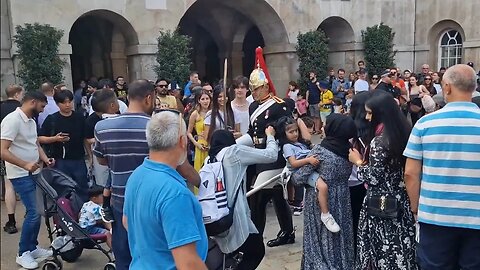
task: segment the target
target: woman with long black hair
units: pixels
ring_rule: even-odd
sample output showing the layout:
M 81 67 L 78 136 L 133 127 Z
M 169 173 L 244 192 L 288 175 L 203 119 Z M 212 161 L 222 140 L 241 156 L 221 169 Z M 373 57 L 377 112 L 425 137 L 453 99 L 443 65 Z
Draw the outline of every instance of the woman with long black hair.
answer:
M 228 130 L 233 133 L 240 132 L 240 123 L 235 120 L 234 114 L 230 105 L 228 102 L 228 97 L 225 92 L 223 88 L 222 82 L 215 86 L 211 103 L 211 110 L 206 113 L 204 121 L 205 126 L 204 130 L 204 134 L 207 134 L 207 142 L 210 142 L 213 132 L 217 130 L 223 129 Z
M 386 270 L 405 269 L 414 270 L 418 269 L 415 258 L 415 225 L 414 217 L 410 209 L 410 205 L 403 178 L 403 170 L 405 163 L 403 152 L 407 143 L 411 128 L 392 96 L 381 92 L 376 92 L 365 102 L 366 118 L 371 124 L 369 132 L 376 134 L 370 144 L 368 164 L 356 149 L 350 149 L 349 160 L 358 166 L 358 176 L 368 185 L 366 197 L 360 215 L 357 242 L 357 258 L 356 269 L 361 270 L 382 269 Z

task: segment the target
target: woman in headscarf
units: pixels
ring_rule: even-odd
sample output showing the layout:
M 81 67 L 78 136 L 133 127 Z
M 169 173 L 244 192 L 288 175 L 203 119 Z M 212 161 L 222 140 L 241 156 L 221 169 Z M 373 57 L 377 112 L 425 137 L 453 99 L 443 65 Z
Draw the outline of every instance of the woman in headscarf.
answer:
M 235 255 L 239 252 L 243 252 L 243 258 L 241 262 L 238 266 L 238 269 L 256 269 L 264 257 L 265 249 L 263 241 L 263 237 L 259 233 L 250 217 L 250 210 L 247 201 L 246 194 L 247 190 L 246 181 L 246 170 L 249 165 L 258 164 L 267 164 L 276 161 L 278 156 L 278 145 L 274 137 L 276 131 L 270 126 L 264 131 L 267 136 L 266 149 L 259 149 L 235 144 L 234 136 L 230 131 L 224 130 L 218 130 L 213 133 L 210 143 L 210 148 L 207 159 L 211 162 L 222 160 L 224 176 L 225 186 L 227 193 L 227 200 L 229 208 L 234 205 L 233 223 L 228 232 L 214 238 L 223 253 Z M 238 197 L 236 195 L 238 189 L 240 189 Z M 235 205 L 233 200 L 237 199 Z
M 304 212 L 304 238 L 302 264 L 301 269 L 308 270 L 338 270 L 354 268 L 354 250 L 352 224 L 352 218 L 349 193 L 348 180 L 353 166 L 348 160 L 348 154 L 351 146 L 349 140 L 356 136 L 356 127 L 352 118 L 348 116 L 339 114 L 331 114 L 327 118 L 324 130 L 326 136 L 321 143 L 311 150 L 310 156 L 315 156 L 321 161 L 319 166 L 306 165 L 302 167 L 293 174 L 293 179 L 296 184 L 304 185 L 306 189 Z M 330 212 L 341 228 L 340 232 L 333 234 L 325 228 L 321 220 L 321 213 L 315 189 L 311 187 L 305 182 L 315 170 L 328 186 L 328 204 Z

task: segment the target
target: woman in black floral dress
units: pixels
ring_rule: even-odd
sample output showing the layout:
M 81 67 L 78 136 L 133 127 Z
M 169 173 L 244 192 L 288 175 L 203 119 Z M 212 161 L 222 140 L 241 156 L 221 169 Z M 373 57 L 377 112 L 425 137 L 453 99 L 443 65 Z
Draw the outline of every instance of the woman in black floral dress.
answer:
M 360 215 L 357 242 L 357 250 L 356 269 L 361 270 L 371 269 L 394 270 L 398 269 L 405 270 L 414 270 L 418 269 L 415 259 L 415 221 L 412 213 L 403 178 L 404 159 L 402 154 L 407 142 L 411 127 L 390 94 L 377 92 L 366 103 L 365 107 L 367 114 L 366 119 L 370 121 L 375 130 L 370 131 L 376 134 L 370 145 L 370 152 L 368 161 L 363 161 L 361 155 L 355 150 L 350 150 L 349 160 L 359 166 L 359 179 L 363 179 L 368 185 L 366 197 Z M 388 195 L 396 198 L 398 205 L 398 214 L 396 218 L 390 218 L 380 217 L 367 211 L 367 203 L 370 197 Z

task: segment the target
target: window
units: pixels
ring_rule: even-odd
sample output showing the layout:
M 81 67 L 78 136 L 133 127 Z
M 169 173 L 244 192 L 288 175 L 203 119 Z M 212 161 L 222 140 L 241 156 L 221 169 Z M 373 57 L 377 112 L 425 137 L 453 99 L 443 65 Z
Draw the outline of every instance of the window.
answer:
M 462 44 L 463 44 L 461 35 L 458 31 L 454 30 L 449 30 L 441 36 L 439 47 L 439 67 L 449 67 L 462 62 Z

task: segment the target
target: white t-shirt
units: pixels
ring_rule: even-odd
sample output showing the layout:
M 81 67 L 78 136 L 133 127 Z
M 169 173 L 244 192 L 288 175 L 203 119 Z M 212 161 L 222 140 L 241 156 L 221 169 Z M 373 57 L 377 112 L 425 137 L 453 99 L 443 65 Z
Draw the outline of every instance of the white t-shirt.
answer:
M 249 112 L 248 110 L 244 111 L 239 110 L 232 106 L 233 114 L 234 112 L 234 117 L 237 121 L 237 118 L 240 125 L 240 131 L 242 134 L 242 135 L 247 133 L 249 128 Z
M 225 129 L 225 120 L 224 115 L 222 111 L 219 111 L 216 120 L 216 128 L 215 130 Z M 212 110 L 208 111 L 204 119 L 204 124 L 210 126 L 211 124 L 211 116 Z M 235 118 L 235 114 L 234 117 L 235 124 L 240 124 L 239 119 Z M 233 129 L 236 127 L 230 127 Z
M 5 117 L 1 123 L 1 139 L 11 141 L 11 144 L 9 149 L 12 154 L 21 159 L 27 162 L 35 162 L 39 161 L 39 155 L 37 143 L 37 123 L 32 119 L 27 117 L 25 113 L 18 107 L 16 110 Z M 12 180 L 16 178 L 28 176 L 29 172 L 22 168 L 8 162 L 5 162 L 6 171 L 8 179 Z M 39 169 L 33 173 L 38 174 L 40 170 Z
M 355 94 L 356 93 L 366 91 L 370 90 L 369 89 L 369 85 L 367 81 L 360 79 L 359 79 L 355 82 L 354 87 Z
M 295 89 L 294 91 L 289 91 L 288 96 L 291 99 L 296 102 L 297 100 L 297 96 L 299 92 L 299 89 Z

